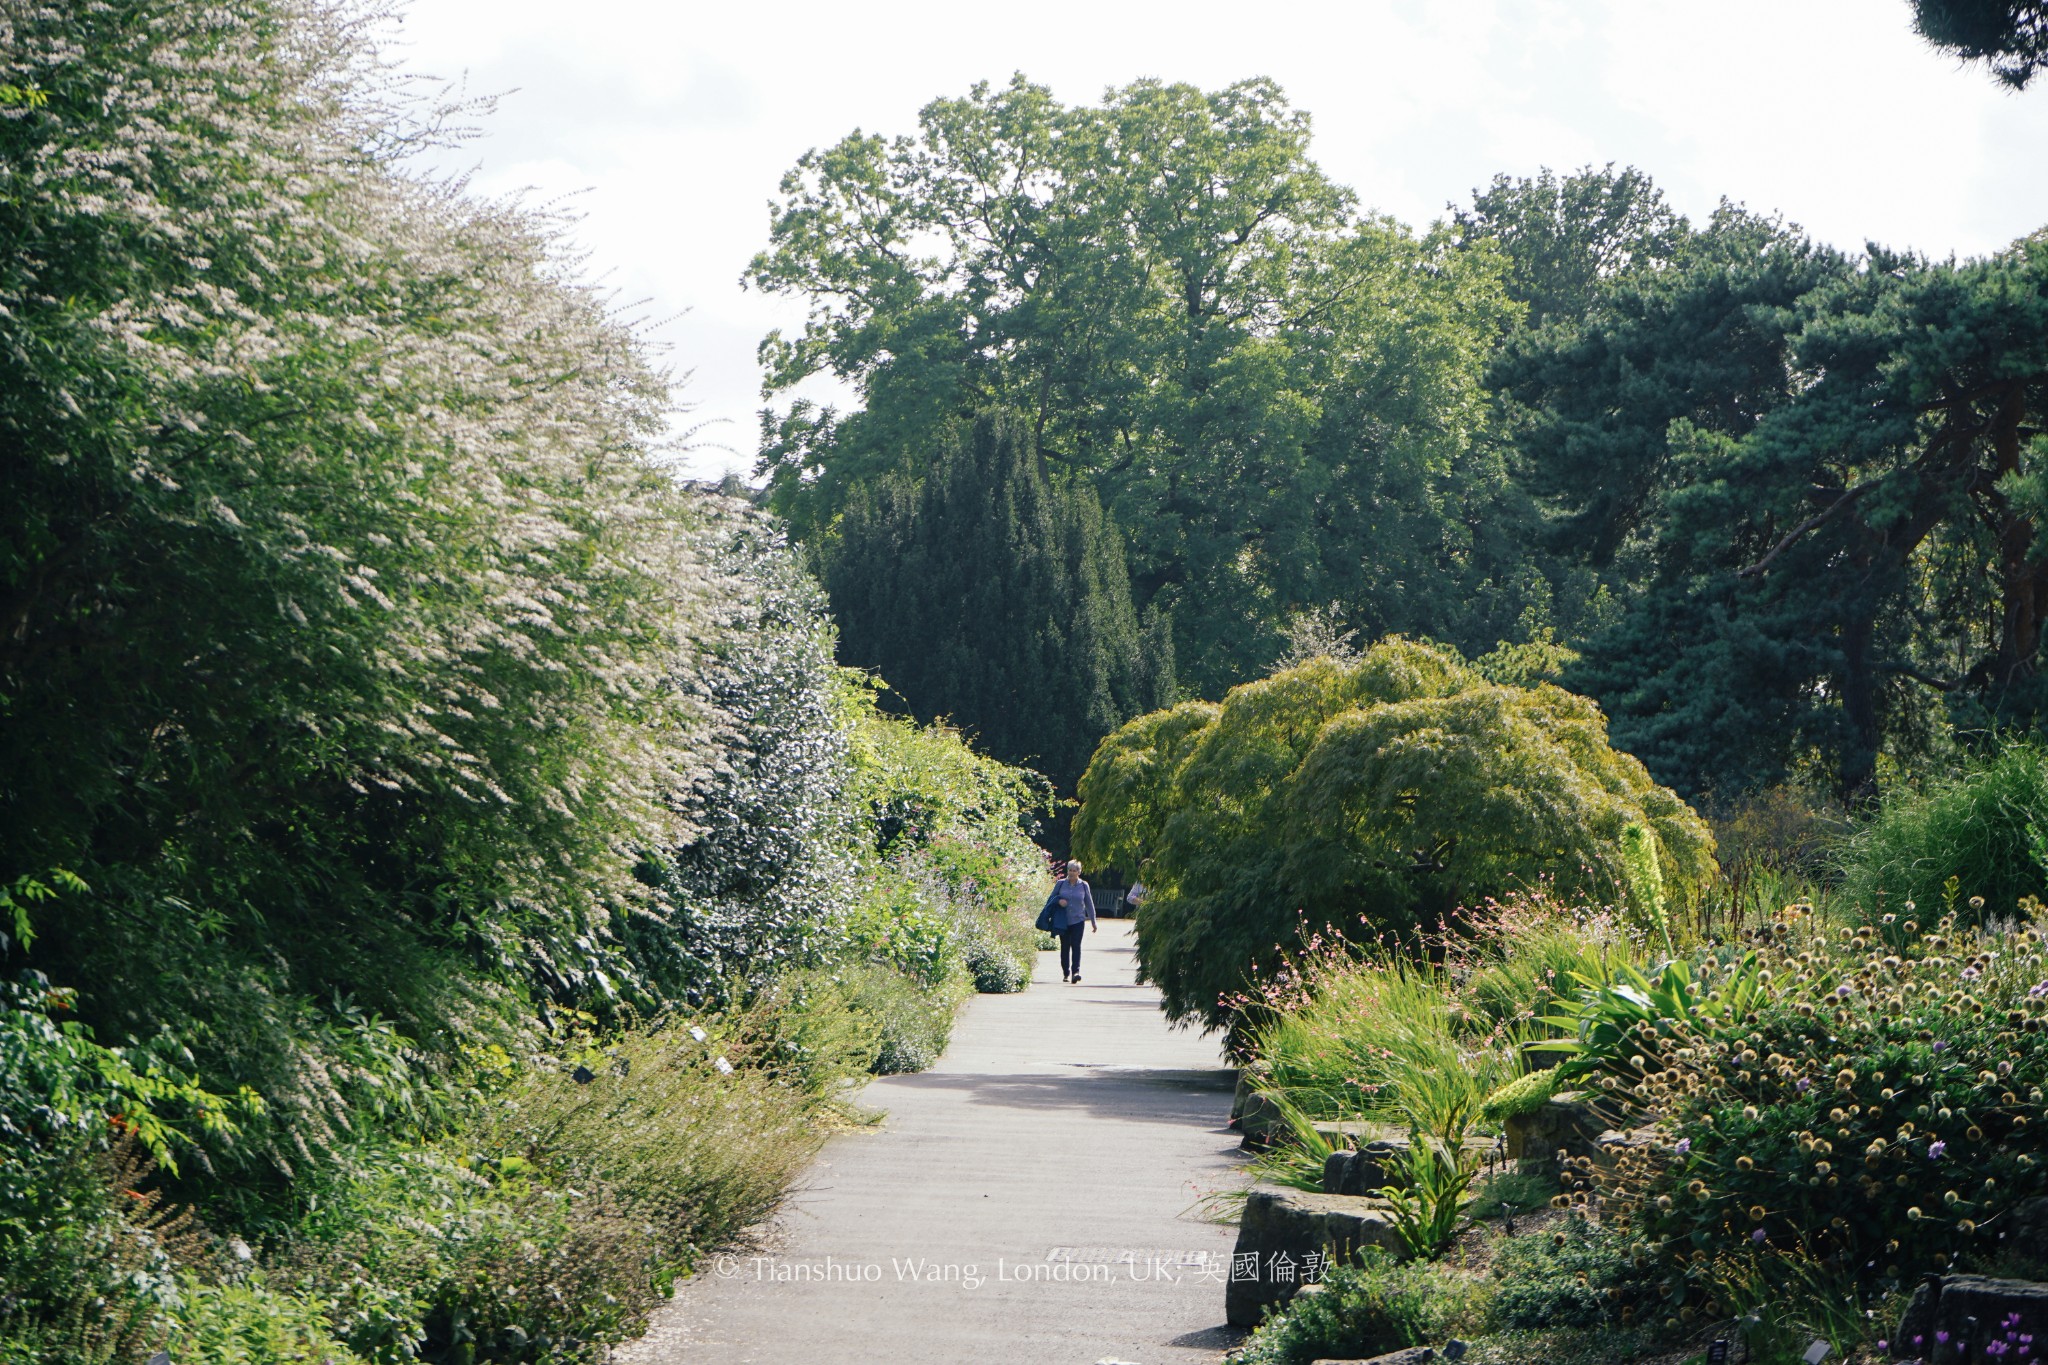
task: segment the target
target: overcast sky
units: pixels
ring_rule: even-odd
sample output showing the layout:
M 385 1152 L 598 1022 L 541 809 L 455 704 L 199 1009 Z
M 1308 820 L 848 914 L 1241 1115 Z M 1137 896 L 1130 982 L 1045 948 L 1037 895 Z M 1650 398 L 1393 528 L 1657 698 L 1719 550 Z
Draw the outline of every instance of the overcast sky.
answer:
M 688 467 L 702 477 L 751 468 L 759 390 L 753 350 L 765 330 L 801 320 L 802 307 L 741 290 L 738 276 L 765 240 L 768 199 L 801 152 L 854 131 L 911 132 L 922 103 L 1021 71 L 1069 103 L 1094 102 L 1106 88 L 1149 76 L 1214 89 L 1246 76 L 1272 76 L 1314 120 L 1316 160 L 1368 204 L 1420 227 L 1494 176 L 1612 161 L 1647 170 L 1682 212 L 1703 217 L 1722 196 L 1789 216 L 1820 238 L 1852 249 L 1870 240 L 1940 256 L 1988 253 L 2048 221 L 2048 86 L 2017 96 L 1919 43 L 1901 0 L 1522 0 L 1146 5 L 1097 0 L 995 6 L 855 0 L 849 3 L 683 4 L 657 0 L 412 0 L 397 36 L 410 67 L 504 96 L 482 135 L 456 157 L 484 192 L 573 196 L 589 270 L 655 318 L 671 364 L 690 373 L 681 423 L 701 426 Z

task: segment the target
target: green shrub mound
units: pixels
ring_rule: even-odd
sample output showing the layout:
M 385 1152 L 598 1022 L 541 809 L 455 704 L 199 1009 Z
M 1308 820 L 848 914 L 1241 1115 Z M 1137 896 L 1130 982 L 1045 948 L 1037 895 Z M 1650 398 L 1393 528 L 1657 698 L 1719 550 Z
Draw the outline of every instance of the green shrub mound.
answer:
M 1627 1239 L 1574 1216 L 1553 1230 L 1503 1237 L 1493 1246 L 1491 1266 L 1483 1271 L 1423 1260 L 1398 1263 L 1378 1249 L 1366 1251 L 1357 1264 L 1330 1271 L 1323 1292 L 1300 1298 L 1258 1330 L 1231 1359 L 1233 1365 L 1308 1365 L 1317 1359 L 1357 1359 L 1417 1346 L 1442 1347 L 1449 1339 L 1483 1338 L 1474 1358 L 1493 1361 L 1611 1361 L 1651 1339 L 1634 1325 L 1658 1300 L 1660 1284 L 1640 1267 Z
M 1012 993 L 1026 989 L 1030 980 L 1032 960 L 1008 945 L 978 937 L 967 946 L 966 965 L 978 992 L 995 994 Z
M 1170 1016 L 1217 1026 L 1231 1017 L 1227 998 L 1278 967 L 1285 947 L 1333 926 L 1399 933 L 1453 922 L 1461 906 L 1545 884 L 1562 896 L 1627 907 L 1647 922 L 1660 921 L 1667 901 L 1683 906 L 1716 874 L 1706 824 L 1631 758 L 1608 747 L 1604 718 L 1592 703 L 1548 685 L 1526 688 L 1491 684 L 1449 650 L 1390 638 L 1351 664 L 1324 657 L 1231 690 L 1220 706 L 1194 702 L 1136 719 L 1103 741 L 1082 781 L 1073 837 L 1078 857 L 1099 864 L 1150 868 L 1150 898 L 1139 924 L 1139 964 L 1163 991 Z M 1640 874 L 1645 857 L 1656 874 L 1652 885 Z
M 1580 1330 L 1612 1328 L 1631 1324 L 1660 1299 L 1662 1286 L 1655 1270 L 1647 1266 L 1628 1237 L 1577 1217 L 1566 1219 L 1557 1231 L 1504 1238 L 1495 1251 L 1490 1271 L 1493 1291 L 1489 1306 L 1489 1326 L 1494 1331 Z
M 1363 1253 L 1358 1264 L 1333 1270 L 1326 1278 L 1324 1292 L 1295 1300 L 1292 1308 L 1260 1329 L 1242 1351 L 1232 1357 L 1234 1365 L 1306 1365 L 1320 1358 L 1363 1358 L 1417 1345 L 1441 1345 L 1451 1337 L 1472 1335 L 1484 1327 L 1489 1287 L 1478 1278 L 1424 1261 L 1401 1263 L 1375 1247 Z

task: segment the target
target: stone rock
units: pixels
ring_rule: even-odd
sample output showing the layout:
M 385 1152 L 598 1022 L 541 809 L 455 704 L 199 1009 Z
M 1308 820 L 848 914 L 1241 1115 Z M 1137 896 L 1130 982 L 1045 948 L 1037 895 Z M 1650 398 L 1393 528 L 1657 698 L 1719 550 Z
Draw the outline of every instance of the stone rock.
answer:
M 1241 1148 L 1248 1151 L 1262 1151 L 1271 1146 L 1275 1134 L 1285 1131 L 1287 1125 L 1278 1108 L 1260 1092 L 1259 1086 L 1264 1083 L 1269 1073 L 1264 1064 L 1255 1062 L 1239 1070 L 1235 1087 L 1229 1125 L 1241 1131 Z
M 1404 1141 L 1381 1139 L 1373 1141 L 1358 1149 L 1333 1151 L 1325 1160 L 1322 1178 L 1323 1191 L 1327 1194 L 1357 1196 L 1373 1195 L 1388 1185 L 1407 1185 L 1407 1174 L 1401 1159 L 1409 1145 Z
M 1926 1345 L 1934 1340 L 1933 1315 L 1941 1284 L 1940 1276 L 1930 1274 L 1917 1286 L 1908 1301 L 1892 1339 L 1894 1356 L 1905 1357 L 1924 1354 Z
M 1405 1249 L 1383 1203 L 1363 1198 L 1277 1189 L 1253 1189 L 1247 1200 L 1233 1254 L 1231 1275 L 1226 1288 L 1226 1322 L 1235 1327 L 1256 1327 L 1269 1309 L 1291 1301 L 1305 1278 L 1321 1279 L 1314 1267 L 1327 1267 L 1355 1258 L 1364 1248 L 1377 1246 L 1403 1258 Z M 1240 1273 L 1239 1266 L 1255 1266 L 1251 1274 Z
M 1334 1359 L 1317 1359 L 1312 1365 L 1427 1365 L 1437 1359 L 1435 1349 L 1425 1346 L 1418 1346 L 1404 1349 L 1363 1360 L 1355 1359 L 1338 1360 Z
M 1594 1156 L 1600 1138 L 1609 1126 L 1580 1092 L 1566 1091 L 1553 1096 L 1538 1109 L 1507 1119 L 1505 1143 L 1508 1157 L 1517 1161 L 1520 1172 L 1551 1177 L 1558 1174 L 1557 1153 L 1561 1149 L 1570 1157 Z
M 1406 1146 L 1406 1140 L 1397 1129 L 1384 1125 L 1354 1120 L 1318 1120 L 1313 1123 L 1314 1130 L 1325 1143 L 1335 1148 L 1360 1148 L 1377 1141 L 1394 1141 Z
M 1237 1073 L 1230 1116 L 1230 1125 L 1235 1126 L 1246 1108 L 1249 1100 L 1256 1092 L 1256 1082 L 1260 1073 L 1256 1063 L 1239 1069 Z
M 1894 1354 L 1903 1357 L 1921 1356 L 1933 1365 L 1985 1358 L 1984 1347 L 1994 1341 L 2008 1341 L 2022 1333 L 2039 1337 L 2048 1332 L 2048 1283 L 1970 1275 L 1954 1275 L 1922 1282 L 1909 1301 L 1893 1341 Z
M 2048 1197 L 2036 1196 L 2022 1201 L 2011 1209 L 2006 1216 L 2000 1242 L 2000 1251 L 2023 1264 L 2029 1270 L 2037 1266 L 2048 1271 Z

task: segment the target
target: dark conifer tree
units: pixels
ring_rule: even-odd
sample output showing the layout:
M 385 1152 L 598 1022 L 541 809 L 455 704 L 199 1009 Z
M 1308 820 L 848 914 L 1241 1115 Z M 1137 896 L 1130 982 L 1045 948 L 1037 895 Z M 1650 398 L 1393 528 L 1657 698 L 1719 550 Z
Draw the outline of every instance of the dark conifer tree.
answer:
M 2014 88 L 2023 88 L 2048 65 L 2048 5 L 2039 0 L 1912 0 L 1916 30 L 1933 45 L 1958 57 L 1984 63 L 1996 78 Z
M 880 672 L 917 717 L 949 720 L 976 736 L 997 758 L 1036 767 L 1069 794 L 1098 741 L 1126 718 L 1168 703 L 1174 690 L 1170 635 L 1160 620 L 1142 626 L 1133 608 L 1123 546 L 1089 487 L 1050 483 L 1023 427 L 1004 416 L 984 416 L 948 448 L 921 485 L 893 477 L 853 499 L 820 559 L 846 663 Z

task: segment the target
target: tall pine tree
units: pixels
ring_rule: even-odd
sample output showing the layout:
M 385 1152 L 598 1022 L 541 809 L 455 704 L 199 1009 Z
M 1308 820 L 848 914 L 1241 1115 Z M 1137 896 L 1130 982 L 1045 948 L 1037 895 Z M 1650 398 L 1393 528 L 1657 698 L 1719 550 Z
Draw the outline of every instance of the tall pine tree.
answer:
M 1069 795 L 1099 740 L 1129 717 L 1170 703 L 1174 689 L 1170 630 L 1161 618 L 1139 626 L 1120 538 L 1106 522 L 1093 491 L 1077 481 L 1060 487 L 1050 483 L 1025 429 L 1009 417 L 984 415 L 948 448 L 921 484 L 893 476 L 856 496 L 820 560 L 838 626 L 842 661 L 881 673 L 918 717 L 949 719 L 974 735 L 998 759 L 1035 766 Z

